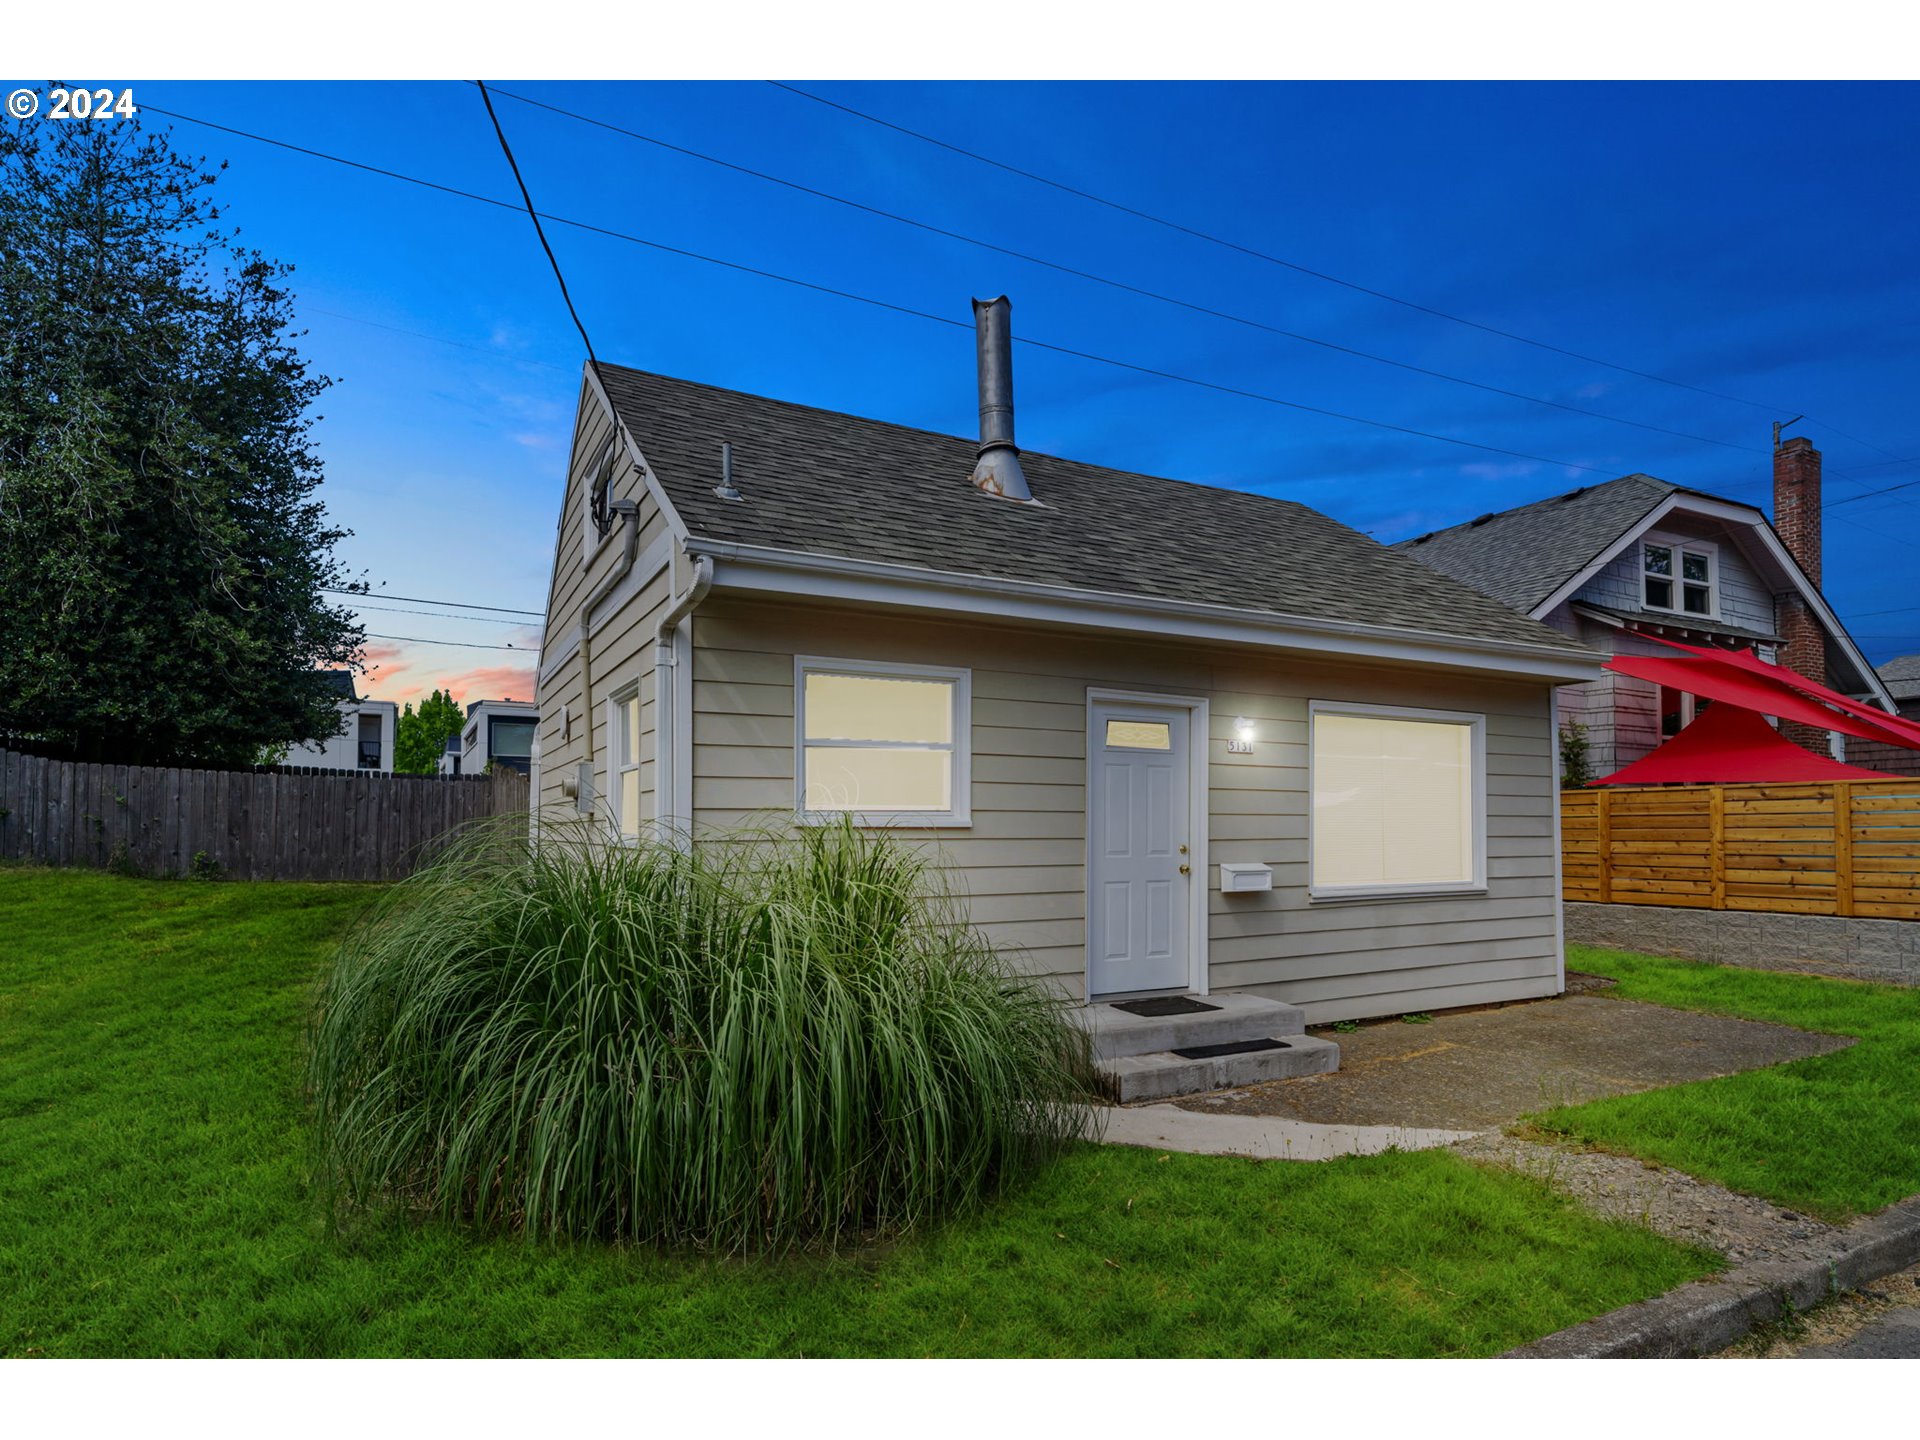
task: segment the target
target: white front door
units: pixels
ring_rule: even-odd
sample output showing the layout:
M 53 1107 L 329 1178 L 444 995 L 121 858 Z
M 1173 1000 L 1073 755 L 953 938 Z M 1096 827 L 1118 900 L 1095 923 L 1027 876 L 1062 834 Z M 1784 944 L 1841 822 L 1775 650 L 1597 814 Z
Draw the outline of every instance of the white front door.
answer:
M 1183 706 L 1096 699 L 1090 703 L 1088 850 L 1089 874 L 1089 995 L 1166 989 L 1190 987 L 1190 924 L 1194 890 L 1189 784 L 1190 711 Z

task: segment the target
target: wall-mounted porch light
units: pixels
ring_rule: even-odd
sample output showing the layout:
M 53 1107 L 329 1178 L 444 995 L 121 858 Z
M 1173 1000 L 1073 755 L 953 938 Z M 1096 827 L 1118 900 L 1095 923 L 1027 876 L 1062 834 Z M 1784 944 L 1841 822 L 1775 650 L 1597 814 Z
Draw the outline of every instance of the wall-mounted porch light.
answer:
M 1253 722 L 1245 717 L 1238 717 L 1234 722 L 1234 733 L 1227 743 L 1228 753 L 1252 754 L 1255 728 Z

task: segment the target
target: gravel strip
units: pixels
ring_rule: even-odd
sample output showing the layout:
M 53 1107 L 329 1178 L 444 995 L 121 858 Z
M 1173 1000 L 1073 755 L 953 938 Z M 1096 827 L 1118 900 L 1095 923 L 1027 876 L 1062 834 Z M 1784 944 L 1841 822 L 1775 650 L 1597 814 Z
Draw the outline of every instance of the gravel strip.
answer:
M 1637 1159 L 1540 1143 L 1488 1132 L 1452 1146 L 1460 1155 L 1540 1178 L 1604 1216 L 1636 1222 L 1670 1238 L 1716 1250 L 1735 1265 L 1811 1259 L 1828 1254 L 1838 1230 L 1812 1218 Z

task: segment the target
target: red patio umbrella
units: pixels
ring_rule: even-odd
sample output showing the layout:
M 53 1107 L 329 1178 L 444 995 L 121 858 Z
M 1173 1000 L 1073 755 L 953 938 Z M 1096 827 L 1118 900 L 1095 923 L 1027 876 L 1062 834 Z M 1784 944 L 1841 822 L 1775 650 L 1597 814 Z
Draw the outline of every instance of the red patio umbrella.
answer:
M 1804 680 L 1796 686 L 1730 661 L 1731 652 L 1705 652 L 1698 658 L 1662 658 L 1616 655 L 1607 662 L 1607 669 L 1768 715 L 1899 747 L 1920 749 L 1920 727 L 1883 712 L 1871 711 L 1858 715 L 1830 708 L 1803 693 Z M 1850 704 L 1849 710 L 1866 710 Z
M 1815 754 L 1779 735 L 1760 712 L 1729 703 L 1716 703 L 1646 757 L 1590 784 L 1597 786 L 1670 784 L 1675 783 L 1816 782 L 1897 778 Z
M 1810 680 L 1783 666 L 1764 661 L 1752 649 L 1732 650 L 1702 648 L 1648 634 L 1647 638 L 1698 657 L 1733 665 L 1744 671 L 1793 688 L 1827 704 L 1890 729 L 1912 732 L 1911 745 L 1920 747 L 1920 723 L 1865 704 Z

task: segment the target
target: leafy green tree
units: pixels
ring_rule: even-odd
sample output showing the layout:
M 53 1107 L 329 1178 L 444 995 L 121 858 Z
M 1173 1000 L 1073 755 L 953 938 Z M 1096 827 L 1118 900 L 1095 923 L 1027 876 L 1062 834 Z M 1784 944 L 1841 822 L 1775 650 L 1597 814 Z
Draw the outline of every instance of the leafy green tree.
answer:
M 1577 789 L 1586 787 L 1594 778 L 1590 757 L 1587 727 L 1578 721 L 1569 720 L 1563 723 L 1559 732 L 1559 745 L 1562 771 L 1561 784 L 1562 789 Z
M 126 121 L 61 124 L 7 122 L 0 130 L 0 710 L 0 732 L 35 738 L 87 759 L 153 763 L 248 763 L 263 750 L 337 734 L 336 696 L 317 671 L 358 665 L 364 633 L 347 609 L 321 598 L 327 588 L 356 590 L 332 552 L 348 532 L 330 525 L 315 492 L 323 476 L 310 436 L 312 404 L 328 384 L 295 353 L 287 267 L 241 247 L 210 198 L 218 172 L 172 151 L 167 138 Z
M 448 740 L 460 734 L 464 725 L 464 713 L 452 695 L 436 689 L 421 705 L 417 714 L 409 703 L 396 723 L 395 770 L 400 773 L 429 774 L 434 772 Z

